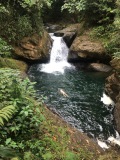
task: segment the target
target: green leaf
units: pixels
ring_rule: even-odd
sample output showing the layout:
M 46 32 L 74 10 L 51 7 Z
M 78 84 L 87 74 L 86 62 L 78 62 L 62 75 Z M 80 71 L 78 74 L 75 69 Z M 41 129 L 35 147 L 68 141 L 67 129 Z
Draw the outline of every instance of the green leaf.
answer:
M 52 159 L 53 156 L 51 152 L 47 152 L 47 153 L 43 155 L 43 157 L 45 160 L 49 160 Z
M 24 113 L 27 118 L 28 115 L 28 111 L 25 111 Z
M 5 145 L 6 144 L 7 145 L 11 142 L 11 138 L 10 138 L 6 139 Z
M 15 107 L 11 105 L 10 106 L 4 107 L 4 108 L 0 110 L 0 124 L 1 126 L 4 125 L 3 119 L 4 120 L 5 119 L 7 121 L 10 119 L 15 110 Z

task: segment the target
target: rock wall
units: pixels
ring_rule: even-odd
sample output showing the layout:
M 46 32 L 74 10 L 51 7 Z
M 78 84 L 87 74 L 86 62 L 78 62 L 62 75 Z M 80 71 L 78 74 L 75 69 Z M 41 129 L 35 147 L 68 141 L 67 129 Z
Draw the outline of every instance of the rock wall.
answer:
M 111 65 L 115 70 L 115 72 L 106 79 L 105 88 L 106 93 L 113 99 L 115 103 L 114 111 L 113 115 L 114 113 L 114 118 L 116 126 L 116 130 L 120 133 L 120 59 L 114 59 L 111 61 Z
M 117 102 L 117 97 L 120 91 L 120 80 L 118 75 L 116 72 L 114 73 L 107 78 L 105 84 L 105 92 L 112 98 L 115 103 Z
M 26 60 L 30 60 L 31 62 L 34 61 L 40 61 L 45 62 L 49 61 L 50 57 L 50 53 L 52 45 L 52 41 L 49 35 L 45 30 L 41 38 L 38 34 L 34 34 L 34 35 L 30 37 L 26 37 L 21 40 L 18 45 L 14 46 L 14 51 L 16 56 L 20 58 L 22 58 Z

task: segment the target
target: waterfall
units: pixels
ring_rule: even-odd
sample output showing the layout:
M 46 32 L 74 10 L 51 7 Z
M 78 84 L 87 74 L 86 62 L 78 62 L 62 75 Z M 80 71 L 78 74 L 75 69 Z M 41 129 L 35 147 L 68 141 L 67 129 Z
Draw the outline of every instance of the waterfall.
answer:
M 53 40 L 53 44 L 50 56 L 50 62 L 47 64 L 42 64 L 42 67 L 41 65 L 40 69 L 42 72 L 51 73 L 61 73 L 63 74 L 66 68 L 69 68 L 74 67 L 68 63 L 67 60 L 68 52 L 69 50 L 64 41 L 62 37 L 57 37 L 52 34 L 50 34 L 50 35 Z

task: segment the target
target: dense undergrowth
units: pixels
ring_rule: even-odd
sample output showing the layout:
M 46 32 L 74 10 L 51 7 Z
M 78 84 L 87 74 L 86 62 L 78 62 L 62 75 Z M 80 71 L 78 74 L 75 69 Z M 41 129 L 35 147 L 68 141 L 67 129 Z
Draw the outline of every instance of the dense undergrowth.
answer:
M 111 25 L 103 26 L 93 27 L 91 34 L 91 38 L 100 40 L 101 41 L 103 45 L 106 50 L 106 52 L 114 58 L 120 58 L 120 38 L 119 34 L 120 30 L 116 28 L 114 24 L 109 24 Z
M 0 112 L 1 110 L 0 117 L 0 131 L 1 129 L 0 136 L 0 142 L 1 146 L 5 146 L 20 150 L 22 151 L 26 147 L 25 144 L 27 140 L 32 139 L 33 135 L 35 136 L 38 135 L 39 129 L 39 125 L 42 120 L 42 118 L 39 109 L 39 105 L 35 103 L 34 99 L 31 98 L 31 96 L 34 97 L 34 93 L 33 84 L 27 79 L 23 80 L 19 78 L 19 76 L 20 72 L 15 70 L 9 69 L 1 69 L 0 72 L 0 91 L 1 89 L 0 98 Z
M 4 58 L 5 57 L 11 57 L 12 55 L 11 54 L 12 46 L 8 45 L 8 43 L 4 40 L 1 38 L 0 39 L 0 57 Z

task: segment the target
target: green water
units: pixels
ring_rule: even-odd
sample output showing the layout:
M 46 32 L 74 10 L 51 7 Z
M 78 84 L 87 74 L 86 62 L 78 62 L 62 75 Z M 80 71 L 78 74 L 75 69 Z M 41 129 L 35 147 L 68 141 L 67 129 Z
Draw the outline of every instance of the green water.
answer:
M 65 70 L 64 74 L 59 74 L 45 73 L 40 71 L 40 65 L 33 65 L 30 69 L 28 74 L 29 74 L 30 79 L 37 82 L 35 88 L 37 91 L 37 96 L 39 97 L 43 96 L 47 97 L 46 101 L 45 102 L 49 108 L 51 108 L 55 112 L 60 115 L 63 119 L 75 127 L 82 131 L 86 133 L 91 137 L 94 138 L 98 137 L 103 139 L 107 139 L 110 135 L 114 135 L 115 133 L 114 127 L 113 124 L 113 117 L 110 110 L 100 101 L 102 95 L 104 90 L 104 87 L 105 79 L 107 75 L 102 73 L 94 72 L 87 72 L 75 69 L 70 68 Z M 64 96 L 60 94 L 59 89 L 60 88 L 61 88 L 70 96 L 68 97 L 64 97 Z

